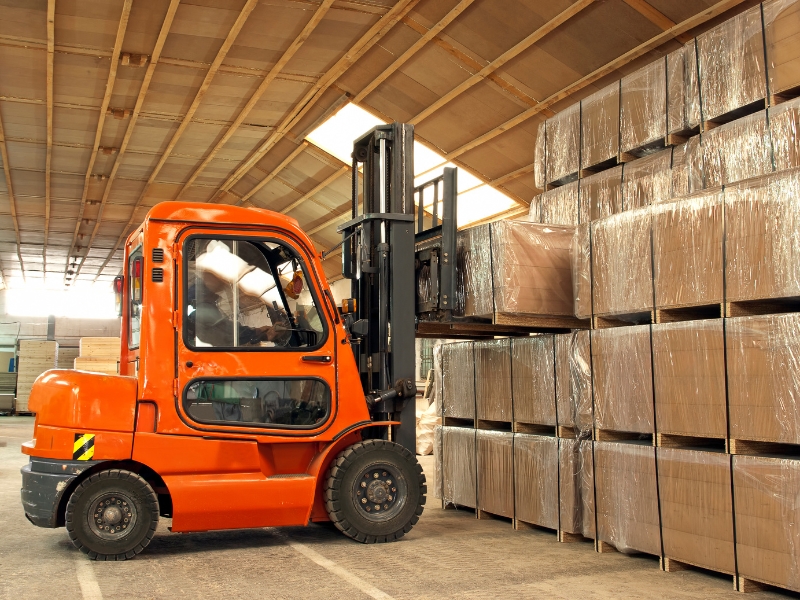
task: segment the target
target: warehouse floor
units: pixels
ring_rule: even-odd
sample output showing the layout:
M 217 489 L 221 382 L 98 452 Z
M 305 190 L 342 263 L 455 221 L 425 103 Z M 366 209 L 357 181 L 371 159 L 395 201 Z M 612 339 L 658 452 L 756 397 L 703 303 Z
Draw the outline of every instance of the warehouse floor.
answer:
M 20 468 L 26 461 L 18 447 L 32 436 L 33 418 L 0 417 L 0 566 L 0 598 L 19 600 L 27 598 L 234 598 L 341 598 L 346 600 L 408 598 L 669 598 L 692 599 L 742 597 L 731 590 L 731 578 L 694 571 L 667 574 L 659 571 L 656 559 L 595 553 L 589 544 L 557 544 L 553 535 L 542 531 L 512 531 L 509 523 L 497 520 L 477 521 L 471 513 L 441 510 L 437 499 L 431 498 L 420 523 L 406 539 L 392 545 L 364 546 L 347 540 L 329 526 L 235 531 L 182 535 L 169 533 L 163 521 L 149 548 L 139 558 L 123 563 L 93 563 L 73 547 L 64 529 L 38 529 L 25 520 L 19 500 Z M 800 596 L 779 592 L 760 592 L 745 596 L 753 600 Z M 422 459 L 430 480 L 432 456 Z

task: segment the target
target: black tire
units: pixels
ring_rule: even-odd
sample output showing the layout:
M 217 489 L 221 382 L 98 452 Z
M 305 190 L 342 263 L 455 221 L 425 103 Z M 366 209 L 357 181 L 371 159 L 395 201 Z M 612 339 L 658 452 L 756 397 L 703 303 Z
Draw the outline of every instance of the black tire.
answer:
M 426 480 L 421 467 L 412 453 L 398 444 L 382 440 L 367 440 L 348 447 L 337 456 L 328 470 L 324 490 L 325 505 L 330 519 L 339 530 L 349 537 L 363 543 L 384 543 L 400 539 L 414 527 L 422 513 L 426 498 Z
M 80 483 L 69 498 L 66 510 L 66 527 L 73 544 L 93 560 L 118 561 L 133 558 L 148 546 L 156 530 L 159 516 L 158 498 L 149 484 L 137 474 L 126 470 L 112 469 L 95 474 Z

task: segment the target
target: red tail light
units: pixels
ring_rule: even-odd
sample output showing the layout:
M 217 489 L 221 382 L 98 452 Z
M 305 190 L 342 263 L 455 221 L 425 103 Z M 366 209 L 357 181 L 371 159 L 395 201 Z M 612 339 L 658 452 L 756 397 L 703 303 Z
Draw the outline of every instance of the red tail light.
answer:
M 114 279 L 113 284 L 113 288 L 115 296 L 115 306 L 116 312 L 118 316 L 122 316 L 122 306 L 124 286 L 124 279 L 121 274 Z

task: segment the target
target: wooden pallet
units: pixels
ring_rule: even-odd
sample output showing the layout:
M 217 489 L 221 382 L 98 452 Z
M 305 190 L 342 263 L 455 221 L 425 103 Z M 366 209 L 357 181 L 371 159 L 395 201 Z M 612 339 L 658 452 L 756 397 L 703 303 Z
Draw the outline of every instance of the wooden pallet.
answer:
M 477 509 L 476 516 L 478 520 L 500 520 L 511 523 L 513 527 L 514 519 L 515 518 L 507 516 L 494 513 L 481 509 Z
M 559 542 L 564 543 L 573 543 L 582 542 L 587 543 L 589 542 L 594 543 L 594 540 L 593 540 L 582 535 L 583 534 L 569 532 L 562 530 L 558 530 L 557 534 L 557 538 Z
M 582 179 L 607 170 L 614 168 L 620 164 L 617 156 L 596 164 L 583 168 L 579 172 L 579 178 Z
M 653 443 L 653 435 L 647 433 L 629 432 L 625 432 L 602 429 L 595 428 L 593 434 L 593 440 L 596 441 L 616 442 L 623 441 L 634 441 L 645 442 L 651 444 Z
M 766 591 L 772 589 L 789 589 L 772 584 L 738 575 L 734 577 L 733 590 L 743 593 L 750 593 L 762 591 Z
M 789 297 L 787 298 L 754 300 L 727 302 L 724 306 L 724 317 L 755 316 L 771 314 L 779 314 L 800 311 L 800 297 Z
M 504 313 L 495 313 L 493 319 L 493 324 L 497 326 L 508 326 L 526 329 L 527 330 L 556 330 L 589 329 L 591 325 L 590 319 L 578 319 L 577 317 L 569 315 L 524 315 Z
M 613 544 L 600 540 L 595 540 L 595 551 L 599 553 L 616 553 L 621 552 Z M 626 554 L 631 554 L 648 557 L 659 560 L 659 565 L 662 558 L 661 555 L 655 554 L 638 550 L 632 547 Z
M 769 94 L 769 105 L 774 106 L 794 99 L 800 96 L 800 86 L 792 88 L 780 92 Z
M 470 419 L 460 418 L 444 416 L 442 419 L 442 425 L 449 427 L 475 428 L 475 419 Z
M 506 432 L 513 432 L 513 424 L 509 421 L 498 421 L 478 419 L 476 429 L 480 430 L 484 430 Z
M 701 133 L 703 133 L 725 124 L 768 108 L 768 98 L 766 97 L 754 101 L 744 106 L 738 108 L 729 112 L 710 119 L 704 120 L 701 126 Z
M 734 590 L 736 590 L 736 575 L 732 572 L 715 570 L 705 566 L 700 565 L 696 565 L 692 563 L 664 556 L 660 560 L 660 567 L 662 571 L 673 573 L 688 570 L 699 569 L 730 576 L 732 579 Z
M 577 435 L 574 427 L 560 425 L 556 427 L 556 437 L 563 439 L 577 439 Z
M 701 437 L 663 433 L 656 433 L 654 440 L 655 446 L 665 448 L 689 449 L 696 448 L 725 450 L 726 454 L 729 451 L 728 440 L 724 438 Z
M 654 322 L 658 324 L 685 321 L 689 321 L 721 318 L 725 316 L 725 305 L 721 303 L 713 304 L 690 306 L 682 306 L 656 309 L 654 312 Z
M 558 530 L 522 520 L 515 517 L 513 521 L 513 525 L 515 530 L 536 530 L 541 531 L 545 533 L 549 533 L 558 536 Z
M 451 502 L 446 502 L 442 499 L 442 506 L 443 510 L 453 510 L 471 513 L 472 514 L 476 514 L 476 508 L 463 505 L 457 505 Z
M 653 323 L 655 318 L 655 311 L 646 311 L 615 315 L 594 315 L 592 319 L 592 329 L 602 329 L 647 324 Z
M 557 427 L 553 425 L 534 424 L 515 421 L 513 424 L 513 433 L 519 433 L 549 436 L 556 436 L 557 432 Z
M 794 444 L 734 439 L 728 439 L 728 450 L 730 454 L 755 456 L 768 454 L 793 457 L 800 457 L 800 444 Z

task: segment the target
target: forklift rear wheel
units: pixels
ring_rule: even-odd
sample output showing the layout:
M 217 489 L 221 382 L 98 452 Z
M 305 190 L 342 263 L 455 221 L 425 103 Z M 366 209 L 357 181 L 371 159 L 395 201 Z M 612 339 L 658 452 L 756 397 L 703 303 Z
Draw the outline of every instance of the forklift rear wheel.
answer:
M 398 540 L 416 524 L 423 511 L 426 491 L 425 476 L 415 456 L 405 448 L 393 442 L 382 440 L 368 440 L 350 446 L 340 453 L 332 463 L 327 475 L 324 491 L 324 497 L 328 514 L 335 526 L 346 535 L 362 543 L 380 543 Z
M 148 546 L 156 530 L 159 514 L 159 508 L 157 496 L 149 484 L 137 474 L 126 470 L 112 469 L 95 474 L 80 483 L 69 498 L 66 511 L 66 527 L 73 544 L 92 559 L 104 561 L 126 560 L 134 557 Z

